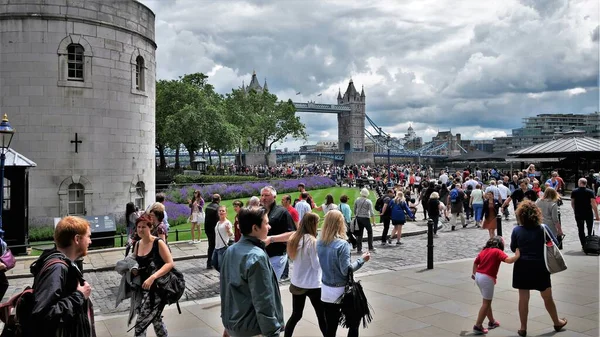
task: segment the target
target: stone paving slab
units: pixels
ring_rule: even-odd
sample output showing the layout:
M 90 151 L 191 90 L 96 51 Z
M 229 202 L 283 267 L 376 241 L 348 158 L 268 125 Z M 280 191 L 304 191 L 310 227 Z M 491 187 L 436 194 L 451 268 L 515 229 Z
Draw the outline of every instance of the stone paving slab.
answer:
M 84 272 L 94 272 L 114 269 L 116 262 L 124 257 L 125 249 L 123 246 L 118 248 L 113 248 L 94 250 L 90 250 L 84 260 Z M 169 242 L 174 261 L 178 261 L 192 259 L 207 258 L 208 242 L 204 240 L 199 243 L 191 244 L 187 241 Z M 36 256 L 26 256 L 22 257 L 17 257 L 17 262 L 14 268 L 6 272 L 7 278 L 11 279 L 31 277 L 29 270 L 30 265 L 39 257 Z M 427 224 L 425 220 L 405 223 L 403 230 L 403 237 L 426 234 L 427 230 Z M 373 229 L 374 240 L 380 240 L 383 229 L 383 225 L 379 223 Z M 363 240 L 367 241 L 366 232 Z
M 367 296 L 374 309 L 374 321 L 365 329 L 361 327 L 360 336 L 393 336 L 410 337 L 433 336 L 473 336 L 472 328 L 481 302 L 480 291 L 470 278 L 473 258 L 454 261 L 436 263 L 433 270 L 427 270 L 423 264 L 391 271 L 376 270 L 364 272 L 359 271 L 356 275 L 363 285 Z M 564 272 L 552 276 L 553 292 L 560 317 L 566 317 L 569 321 L 565 331 L 554 333 L 551 321 L 538 292 L 533 291 L 531 295 L 528 325 L 528 336 L 599 336 L 599 258 L 582 254 L 573 250 L 566 250 L 569 268 Z M 178 315 L 174 307 L 167 308 L 164 315 L 170 336 L 221 336 L 223 330 L 220 318 L 220 301 L 218 297 L 182 303 L 182 315 Z M 517 305 L 517 290 L 511 288 L 512 274 L 512 265 L 503 264 L 500 269 L 493 306 L 494 314 L 502 327 L 490 331 L 487 336 L 515 336 L 519 325 Z M 126 315 L 120 314 L 109 316 L 96 316 L 96 322 L 98 337 L 133 336 L 126 332 Z M 296 328 L 294 336 L 320 336 L 312 306 L 307 304 L 302 319 Z M 285 285 L 280 288 L 286 320 L 291 313 L 291 295 Z M 340 327 L 337 336 L 345 336 L 347 331 Z M 156 336 L 150 328 L 147 336 Z

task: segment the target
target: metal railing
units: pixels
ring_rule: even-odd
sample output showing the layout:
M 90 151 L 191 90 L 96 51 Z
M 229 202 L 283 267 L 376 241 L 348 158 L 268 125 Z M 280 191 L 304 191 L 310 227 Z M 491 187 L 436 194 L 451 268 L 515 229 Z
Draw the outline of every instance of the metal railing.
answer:
M 113 236 L 97 237 L 93 237 L 91 241 L 98 240 L 102 240 L 111 239 L 120 241 L 120 247 L 125 247 L 128 241 L 127 234 L 118 234 Z M 26 248 L 40 246 L 44 246 L 53 245 L 55 242 L 32 242 L 32 243 L 21 245 L 10 245 L 7 247 L 11 249 L 16 248 Z M 184 233 L 192 231 L 190 229 L 180 229 L 176 228 L 168 233 L 175 235 L 175 241 L 179 241 L 179 237 L 180 233 Z M 91 247 L 90 250 L 103 249 L 99 247 Z M 115 244 L 113 247 L 117 247 Z

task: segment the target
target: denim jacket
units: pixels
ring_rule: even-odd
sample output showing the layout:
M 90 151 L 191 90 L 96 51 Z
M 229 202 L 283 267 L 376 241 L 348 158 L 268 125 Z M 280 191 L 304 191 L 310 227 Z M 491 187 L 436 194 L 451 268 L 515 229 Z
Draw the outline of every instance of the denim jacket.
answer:
M 352 268 L 353 271 L 360 269 L 364 263 L 362 257 L 352 262 L 350 255 L 350 248 L 349 243 L 337 237 L 333 242 L 326 244 L 321 240 L 318 240 L 317 245 L 317 252 L 322 271 L 322 283 L 330 287 L 340 287 L 345 286 L 347 282 L 348 268 Z
M 278 336 L 283 324 L 283 310 L 278 282 L 262 242 L 254 237 L 243 235 L 239 241 L 227 249 L 223 259 L 220 277 L 221 313 L 222 323 L 231 336 Z

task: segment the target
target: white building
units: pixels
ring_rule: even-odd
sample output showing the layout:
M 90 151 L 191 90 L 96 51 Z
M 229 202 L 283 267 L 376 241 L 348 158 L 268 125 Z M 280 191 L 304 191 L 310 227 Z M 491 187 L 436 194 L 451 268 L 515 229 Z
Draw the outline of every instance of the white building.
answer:
M 37 163 L 37 167 L 30 170 L 29 212 L 31 225 L 52 224 L 52 218 L 67 215 L 123 215 L 126 203 L 132 201 L 143 207 L 154 198 L 155 165 L 154 160 L 155 128 L 155 14 L 148 8 L 135 0 L 28 0 L 14 1 L 0 0 L 0 103 L 0 113 L 7 113 L 16 133 L 12 145 L 14 149 Z

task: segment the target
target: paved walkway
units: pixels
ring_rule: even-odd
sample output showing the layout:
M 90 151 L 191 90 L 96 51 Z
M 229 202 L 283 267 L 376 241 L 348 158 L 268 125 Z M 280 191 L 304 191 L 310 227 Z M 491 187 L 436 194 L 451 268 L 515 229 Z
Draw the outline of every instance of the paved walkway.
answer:
M 474 335 L 471 330 L 481 303 L 481 298 L 478 288 L 470 278 L 473 259 L 436 263 L 434 270 L 427 270 L 421 265 L 395 271 L 382 272 L 378 271 L 357 274 L 374 309 L 374 320 L 367 329 L 361 329 L 360 336 L 401 336 L 406 337 L 429 336 L 457 336 Z M 565 331 L 558 333 L 554 332 L 551 321 L 537 292 L 532 292 L 529 311 L 528 336 L 555 336 L 562 337 L 599 336 L 599 257 L 586 256 L 579 251 L 565 249 L 564 253 L 567 259 L 569 270 L 552 276 L 554 297 L 560 317 L 566 317 L 569 321 Z M 166 309 L 164 315 L 170 336 L 222 336 L 219 297 L 183 303 L 181 316 L 173 306 Z M 494 314 L 502 327 L 490 331 L 488 336 L 515 336 L 519 325 L 517 306 L 517 291 L 511 288 L 512 266 L 503 264 L 500 270 L 493 303 Z M 98 337 L 133 336 L 127 332 L 126 315 L 96 316 L 96 329 Z M 301 321 L 296 328 L 294 336 L 320 336 L 312 306 L 307 304 Z M 291 309 L 291 295 L 285 286 L 281 288 L 285 317 L 289 317 Z M 340 328 L 337 336 L 346 336 L 346 331 Z M 147 335 L 155 336 L 151 327 Z
M 116 248 L 96 250 L 90 250 L 84 260 L 84 272 L 92 272 L 110 270 L 114 270 L 116 261 L 123 259 L 125 248 L 120 248 Z M 209 243 L 205 240 L 196 244 L 191 244 L 187 241 L 171 242 L 170 245 L 172 254 L 175 261 L 178 261 L 191 259 L 206 258 Z M 30 266 L 38 257 L 36 256 L 26 256 L 24 257 L 17 257 L 17 262 L 14 268 L 6 273 L 9 279 L 31 277 L 29 270 Z M 427 222 L 422 221 L 409 222 L 404 225 L 403 232 L 403 237 L 417 235 L 426 234 L 427 230 Z M 383 226 L 379 224 L 374 227 L 373 233 L 374 238 L 381 238 Z M 366 240 L 366 230 L 364 240 Z

